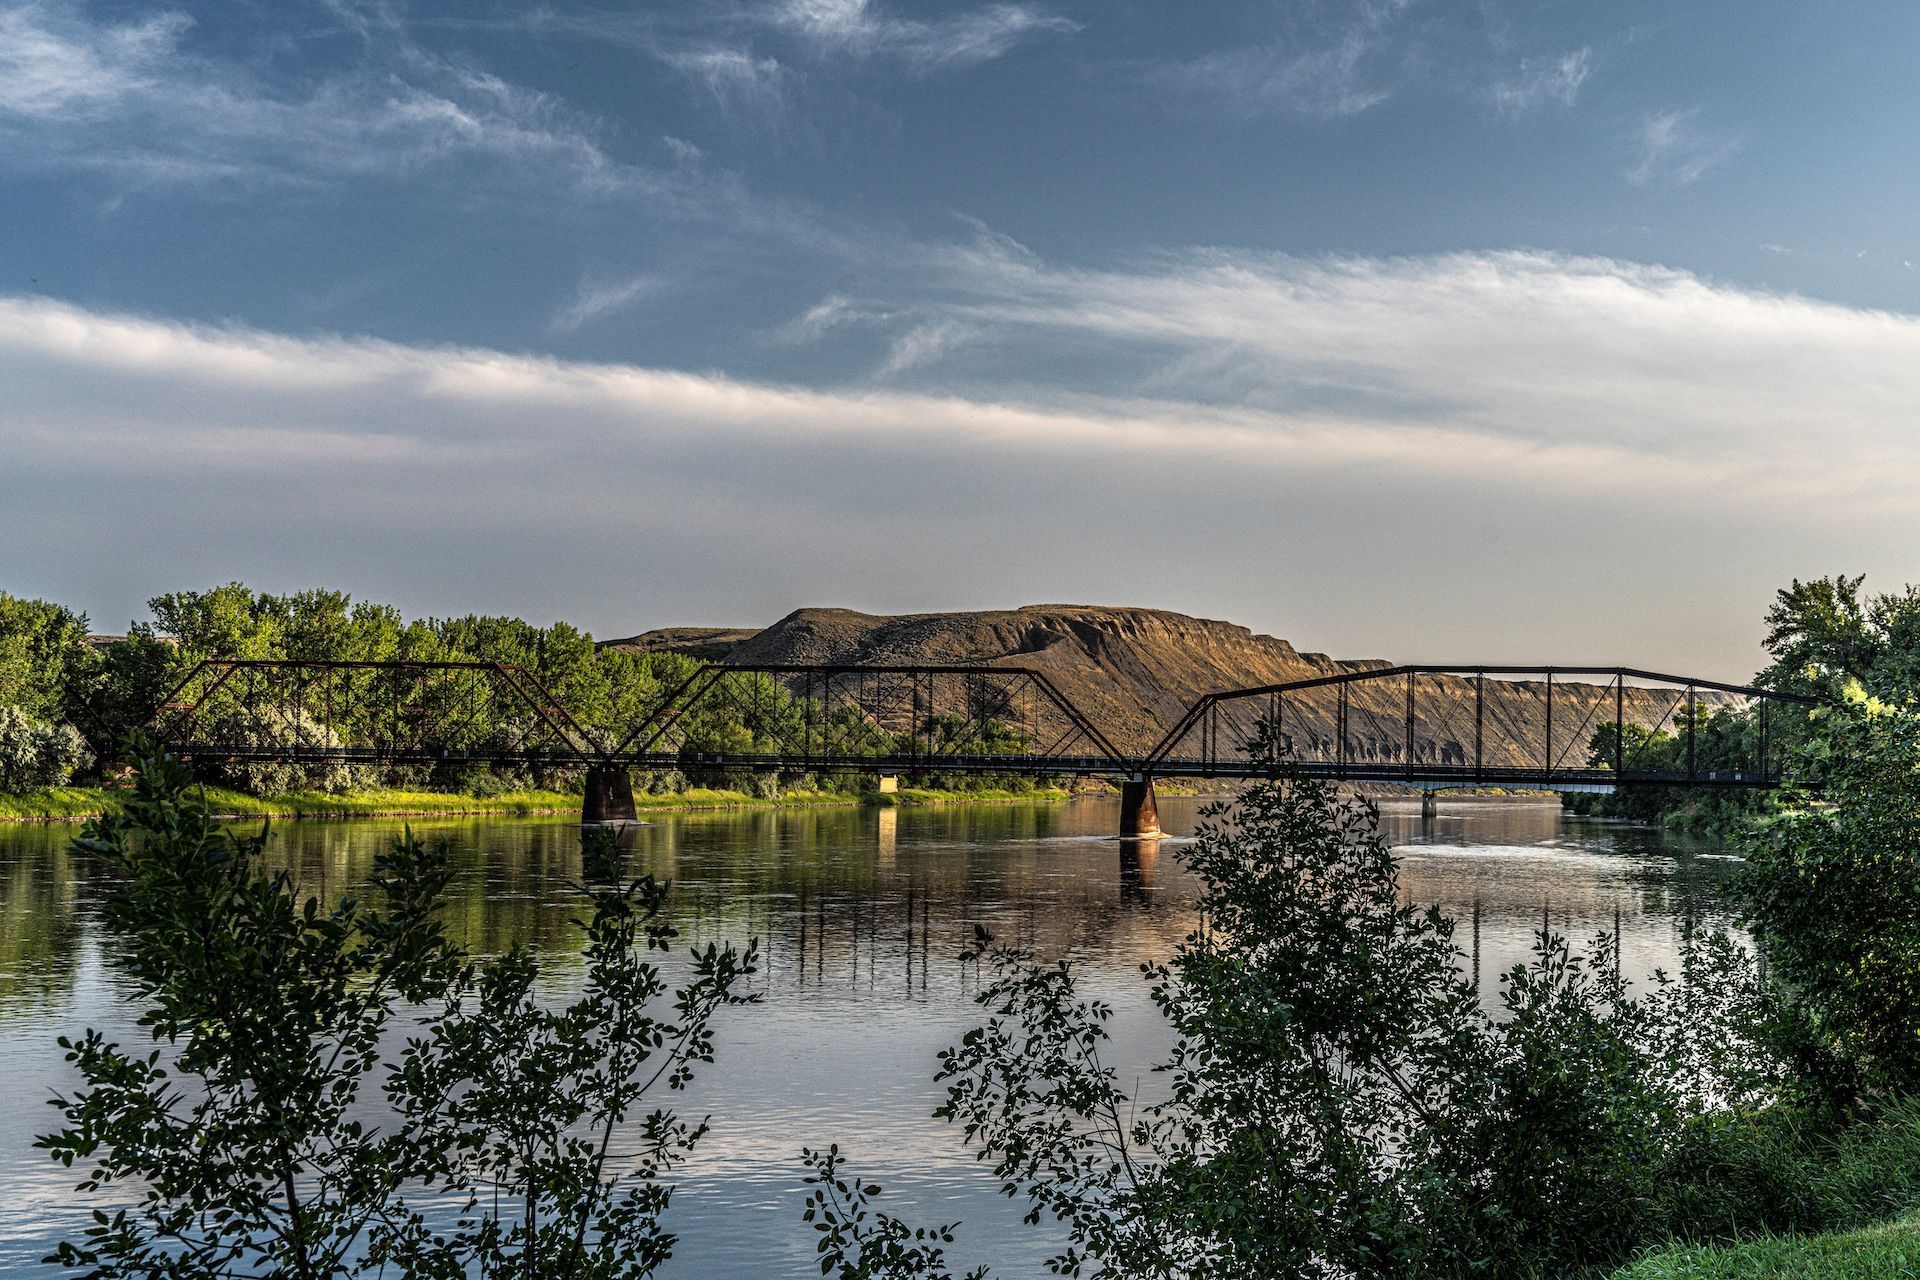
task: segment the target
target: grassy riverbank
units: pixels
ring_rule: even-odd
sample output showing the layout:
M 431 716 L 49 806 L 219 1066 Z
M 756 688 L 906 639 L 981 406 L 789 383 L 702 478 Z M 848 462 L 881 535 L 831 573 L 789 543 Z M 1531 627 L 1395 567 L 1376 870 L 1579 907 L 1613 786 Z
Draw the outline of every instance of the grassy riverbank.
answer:
M 532 790 L 478 796 L 455 793 L 370 789 L 341 793 L 305 792 L 260 796 L 218 788 L 206 789 L 213 810 L 222 816 L 321 818 L 482 815 L 578 814 L 582 797 L 564 792 Z M 908 788 L 889 795 L 794 789 L 769 798 L 741 791 L 697 788 L 681 792 L 635 795 L 638 812 L 799 807 L 854 807 L 863 804 L 911 806 L 971 803 L 1055 802 L 1070 797 L 1064 789 L 952 791 Z M 0 822 L 72 821 L 97 816 L 118 807 L 117 791 L 105 788 L 63 787 L 20 793 L 0 793 Z
M 1614 1280 L 1824 1280 L 1909 1280 L 1920 1275 L 1920 1221 L 1910 1220 L 1853 1230 L 1806 1237 L 1762 1239 L 1732 1246 L 1675 1248 L 1661 1251 L 1615 1273 Z

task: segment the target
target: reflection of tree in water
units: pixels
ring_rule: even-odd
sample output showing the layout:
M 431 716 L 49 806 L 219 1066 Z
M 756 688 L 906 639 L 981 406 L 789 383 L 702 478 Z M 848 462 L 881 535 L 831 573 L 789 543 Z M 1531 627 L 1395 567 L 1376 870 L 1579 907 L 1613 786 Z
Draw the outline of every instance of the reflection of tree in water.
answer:
M 1075 954 L 1122 983 L 1140 962 L 1161 959 L 1190 927 L 1193 886 L 1179 866 L 1178 846 L 1111 841 L 1112 806 L 1095 802 L 874 809 L 844 808 L 731 811 L 669 815 L 631 830 L 632 867 L 675 882 L 669 910 L 686 944 L 759 937 L 765 948 L 764 988 L 773 992 L 922 994 L 972 982 L 956 962 L 978 923 L 1047 957 Z M 1485 981 L 1518 958 L 1545 911 L 1553 926 L 1580 941 L 1620 919 L 1632 953 L 1666 964 L 1680 919 L 1726 924 L 1720 889 L 1735 866 L 1711 843 L 1610 824 L 1563 824 L 1557 806 L 1448 797 L 1436 822 L 1422 826 L 1416 804 L 1387 804 L 1382 831 L 1404 849 L 1403 886 L 1409 899 L 1438 904 L 1458 921 L 1463 952 L 1478 933 Z M 412 824 L 421 835 L 450 841 L 455 871 L 447 914 L 452 934 L 475 952 L 493 955 L 522 942 L 549 956 L 554 983 L 563 987 L 577 975 L 578 905 L 566 886 L 580 875 L 579 827 L 562 820 L 435 819 Z M 0 1012 L 45 1004 L 69 989 L 97 885 L 96 872 L 66 848 L 73 828 L 0 829 Z M 403 826 L 397 821 L 279 823 L 273 853 L 307 892 L 329 902 L 364 885 L 377 855 Z
M 93 902 L 98 871 L 93 859 L 70 848 L 77 825 L 33 823 L 0 828 L 0 1021 L 36 1011 L 62 1000 L 72 991 L 78 962 L 77 951 L 85 932 L 83 916 Z
M 1644 981 L 1656 968 L 1677 969 L 1681 933 L 1686 927 L 1731 928 L 1735 918 L 1725 890 L 1738 865 L 1723 845 L 1706 839 L 1619 824 L 1562 819 L 1557 805 L 1518 801 L 1442 801 L 1440 822 L 1424 829 L 1404 806 L 1388 806 L 1381 827 L 1400 851 L 1403 899 L 1438 906 L 1456 921 L 1456 939 L 1473 960 L 1472 936 L 1478 936 L 1482 990 L 1491 994 L 1501 973 L 1526 959 L 1534 935 L 1544 924 L 1582 948 L 1598 934 L 1620 931 L 1627 976 Z

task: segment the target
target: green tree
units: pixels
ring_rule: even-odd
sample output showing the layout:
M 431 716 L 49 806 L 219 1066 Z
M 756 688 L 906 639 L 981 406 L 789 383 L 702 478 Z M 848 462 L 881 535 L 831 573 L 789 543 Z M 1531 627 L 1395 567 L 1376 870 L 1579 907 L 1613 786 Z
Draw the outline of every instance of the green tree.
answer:
M 1855 683 L 1840 704 L 1816 711 L 1816 735 L 1804 750 L 1825 782 L 1822 795 L 1803 800 L 1749 839 L 1740 889 L 1746 912 L 1777 976 L 1789 990 L 1816 1052 L 1813 1073 L 1843 1103 L 1860 1089 L 1910 1093 L 1920 1086 L 1920 703 L 1876 698 Z
M 712 1055 L 711 1020 L 722 1007 L 747 1001 L 754 954 L 711 945 L 692 954 L 688 982 L 673 992 L 647 953 L 669 949 L 675 932 L 661 916 L 667 890 L 649 877 L 626 880 L 610 841 L 588 849 L 582 891 L 587 900 L 584 994 L 557 1010 L 534 1000 L 539 967 L 524 950 L 476 962 L 449 942 L 438 919 L 450 873 L 445 854 L 405 836 L 376 865 L 371 899 L 322 904 L 261 863 L 270 832 L 239 834 L 216 825 L 177 762 L 145 757 L 121 815 L 91 825 L 81 843 L 121 878 L 104 910 L 154 1049 L 125 1049 L 93 1031 L 64 1044 L 84 1086 L 56 1103 L 65 1127 L 39 1141 L 58 1162 L 87 1167 L 83 1191 L 123 1182 L 139 1190 L 136 1206 L 99 1213 L 82 1239 L 63 1242 L 53 1258 L 92 1277 L 281 1277 L 304 1280 L 389 1272 L 403 1277 L 645 1277 L 670 1254 L 674 1239 L 659 1224 L 672 1190 L 665 1180 L 705 1132 L 661 1109 L 639 1114 L 658 1089 L 681 1089 Z M 616 1155 L 609 1135 L 631 1117 L 643 1135 L 637 1151 Z M 397 1058 L 389 1049 L 405 1017 L 420 1024 Z
M 87 617 L 55 603 L 13 596 L 0 590 L 0 706 L 13 706 L 42 721 L 58 723 L 69 718 L 70 704 L 83 689 L 99 663 L 89 639 Z

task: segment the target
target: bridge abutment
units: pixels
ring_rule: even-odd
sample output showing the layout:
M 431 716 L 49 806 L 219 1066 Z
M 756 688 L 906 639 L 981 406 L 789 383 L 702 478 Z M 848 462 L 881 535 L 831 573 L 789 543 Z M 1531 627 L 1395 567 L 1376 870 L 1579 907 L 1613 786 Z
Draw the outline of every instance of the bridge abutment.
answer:
M 1162 836 L 1152 776 L 1137 775 L 1122 782 L 1119 836 L 1123 839 L 1156 839 Z
M 637 813 L 630 772 L 624 767 L 594 766 L 587 770 L 582 810 L 582 824 L 597 825 L 636 821 Z

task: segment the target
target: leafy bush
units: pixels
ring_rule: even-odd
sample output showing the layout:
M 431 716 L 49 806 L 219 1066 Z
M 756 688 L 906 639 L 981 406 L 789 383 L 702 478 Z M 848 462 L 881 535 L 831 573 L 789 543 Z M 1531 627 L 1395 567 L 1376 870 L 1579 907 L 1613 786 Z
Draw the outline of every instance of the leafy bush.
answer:
M 81 1239 L 62 1243 L 53 1259 L 95 1277 L 393 1275 L 428 1280 L 510 1276 L 645 1277 L 670 1255 L 674 1239 L 659 1226 L 672 1191 L 666 1180 L 706 1131 L 650 1104 L 657 1088 L 681 1089 L 713 1054 L 711 1022 L 720 1008 L 745 1002 L 755 954 L 711 945 L 692 954 L 686 986 L 672 991 L 648 953 L 669 949 L 676 932 L 660 918 L 667 890 L 650 877 L 626 880 L 611 836 L 585 849 L 584 994 L 562 1008 L 536 996 L 540 968 L 523 948 L 489 961 L 473 961 L 446 939 L 439 918 L 451 873 L 445 852 L 404 836 L 375 865 L 371 901 L 303 899 L 289 873 L 261 866 L 270 833 L 239 834 L 215 825 L 183 768 L 165 757 L 142 760 L 122 814 L 90 825 L 80 845 L 115 870 L 121 884 L 103 909 L 155 1048 L 126 1050 L 94 1031 L 63 1044 L 85 1087 L 55 1102 L 65 1127 L 38 1142 L 60 1163 L 89 1165 L 83 1192 L 125 1182 L 134 1193 L 132 1206 L 97 1213 Z M 396 1020 L 409 1014 L 421 1025 L 396 1053 Z M 610 1148 L 613 1129 L 632 1118 L 637 1130 Z
M 0 790 L 17 792 L 66 785 L 75 774 L 92 763 L 92 757 L 79 733 L 71 725 L 47 723 L 16 707 L 0 706 Z

